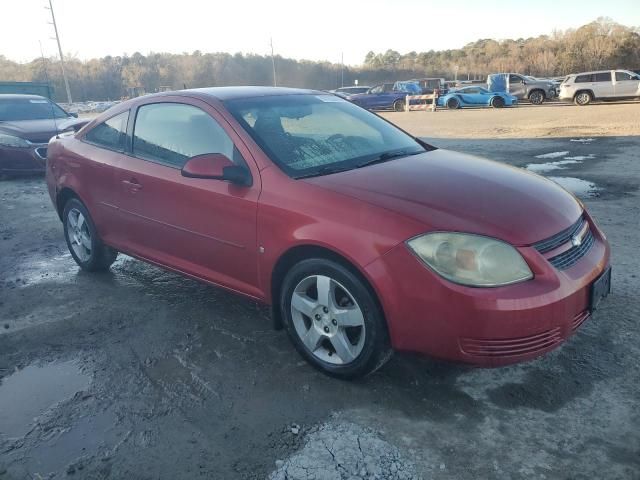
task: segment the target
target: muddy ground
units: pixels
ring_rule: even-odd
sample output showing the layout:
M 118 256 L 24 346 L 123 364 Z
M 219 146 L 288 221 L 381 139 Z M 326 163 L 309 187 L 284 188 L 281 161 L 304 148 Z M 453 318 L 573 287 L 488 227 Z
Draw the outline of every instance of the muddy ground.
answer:
M 569 341 L 553 353 L 529 363 L 498 369 L 477 369 L 398 354 L 383 369 L 363 381 L 343 382 L 323 376 L 301 360 L 283 333 L 271 330 L 267 309 L 250 301 L 122 256 L 108 274 L 80 273 L 66 250 L 59 221 L 50 204 L 42 179 L 0 181 L 0 479 L 80 478 L 85 479 L 346 479 L 350 478 L 499 479 L 640 479 L 640 254 L 639 218 L 640 137 L 624 137 L 488 140 L 433 140 L 439 146 L 480 154 L 556 177 L 575 178 L 582 198 L 611 241 L 613 256 L 613 293 Z

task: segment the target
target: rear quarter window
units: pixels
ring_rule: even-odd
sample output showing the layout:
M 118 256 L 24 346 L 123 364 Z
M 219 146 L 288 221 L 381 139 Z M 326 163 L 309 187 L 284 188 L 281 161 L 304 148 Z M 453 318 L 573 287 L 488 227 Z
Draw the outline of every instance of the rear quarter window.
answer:
M 588 83 L 592 81 L 592 75 L 590 74 L 583 74 L 585 75 L 580 75 L 576 76 L 574 84 L 575 83 Z
M 129 110 L 114 116 L 95 126 L 85 134 L 83 140 L 94 145 L 111 150 L 118 151 L 123 151 L 125 146 L 125 138 L 129 114 Z

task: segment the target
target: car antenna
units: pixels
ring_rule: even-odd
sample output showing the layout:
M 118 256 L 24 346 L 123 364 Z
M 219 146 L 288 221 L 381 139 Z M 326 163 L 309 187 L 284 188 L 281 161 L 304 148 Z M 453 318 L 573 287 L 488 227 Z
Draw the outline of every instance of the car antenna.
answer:
M 49 79 L 48 74 L 46 61 L 43 53 L 41 40 L 39 41 L 44 73 L 49 95 L 51 95 L 52 90 Z M 59 139 L 59 132 L 53 104 L 50 97 L 49 100 L 49 104 L 51 108 L 52 117 L 56 134 L 54 138 Z

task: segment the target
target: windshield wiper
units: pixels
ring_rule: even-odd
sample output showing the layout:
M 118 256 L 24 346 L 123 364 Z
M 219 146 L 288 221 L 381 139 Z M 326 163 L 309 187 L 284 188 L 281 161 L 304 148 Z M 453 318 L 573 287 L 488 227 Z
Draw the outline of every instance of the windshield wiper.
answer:
M 405 157 L 420 154 L 425 152 L 423 151 L 416 151 L 398 150 L 396 151 L 391 151 L 385 152 L 372 159 L 360 163 L 356 165 L 356 168 L 360 168 L 374 164 L 378 163 L 382 163 L 395 158 Z
M 345 171 L 350 169 L 350 167 L 340 167 L 328 165 L 308 173 L 295 176 L 295 179 L 300 179 L 331 174 L 340 172 Z

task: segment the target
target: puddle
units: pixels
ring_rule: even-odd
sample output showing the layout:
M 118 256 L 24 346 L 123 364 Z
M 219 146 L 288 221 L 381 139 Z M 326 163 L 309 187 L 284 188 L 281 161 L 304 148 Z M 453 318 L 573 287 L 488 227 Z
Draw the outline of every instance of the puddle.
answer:
M 586 143 L 590 143 L 595 139 L 591 138 L 580 138 L 578 139 L 570 139 L 571 142 Z
M 581 163 L 576 159 L 567 157 L 566 159 L 560 161 L 552 162 L 537 164 L 528 164 L 526 167 L 527 170 L 537 173 L 547 172 L 553 170 L 564 169 L 565 165 Z
M 546 159 L 556 158 L 563 157 L 569 154 L 569 151 L 562 151 L 560 152 L 552 152 L 535 156 L 535 158 Z
M 586 197 L 593 197 L 598 196 L 598 192 L 600 189 L 593 183 L 578 178 L 570 177 L 558 177 L 550 176 L 549 179 L 552 180 L 576 195 Z
M 0 436 L 12 438 L 21 437 L 28 433 L 37 418 L 61 402 L 71 397 L 76 393 L 87 388 L 91 381 L 90 377 L 81 371 L 76 360 L 65 362 L 55 362 L 43 365 L 31 365 L 4 378 L 0 382 Z

